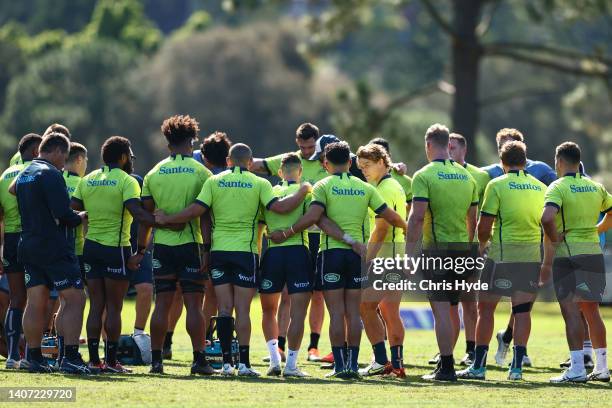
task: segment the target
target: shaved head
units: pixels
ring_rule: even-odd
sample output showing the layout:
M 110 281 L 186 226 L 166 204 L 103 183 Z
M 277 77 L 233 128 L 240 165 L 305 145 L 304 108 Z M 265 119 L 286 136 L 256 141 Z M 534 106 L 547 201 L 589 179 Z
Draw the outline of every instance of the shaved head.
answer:
M 232 162 L 236 165 L 242 166 L 246 168 L 252 158 L 252 152 L 251 148 L 247 145 L 242 143 L 237 143 L 232 146 L 229 151 L 229 156 Z

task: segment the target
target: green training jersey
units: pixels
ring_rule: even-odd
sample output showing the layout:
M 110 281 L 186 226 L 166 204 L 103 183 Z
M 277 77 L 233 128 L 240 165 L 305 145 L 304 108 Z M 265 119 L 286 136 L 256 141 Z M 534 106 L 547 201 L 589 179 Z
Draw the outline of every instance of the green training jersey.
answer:
M 264 218 L 268 231 L 272 232 L 279 230 L 284 230 L 289 228 L 299 220 L 305 213 L 311 200 L 310 195 L 308 195 L 301 204 L 292 211 L 285 214 L 278 214 L 268 210 L 264 210 Z M 300 187 L 300 183 L 283 181 L 272 188 L 275 196 L 281 199 L 297 192 Z M 308 248 L 308 232 L 305 230 L 298 234 L 294 235 L 281 244 L 276 244 L 270 241 L 268 246 L 273 247 L 295 245 L 304 245 Z
M 75 173 L 69 172 L 65 170 L 63 172 L 63 176 L 67 187 L 67 191 L 70 198 L 73 196 L 80 181 L 81 181 L 81 177 Z M 75 236 L 75 255 L 83 255 L 84 239 L 84 235 L 83 226 L 82 224 L 76 227 Z
M 13 165 L 4 171 L 0 177 L 0 205 L 3 211 L 3 215 L 4 233 L 17 233 L 21 232 L 21 219 L 16 196 L 9 193 L 9 187 L 22 170 L 30 163 L 26 162 L 27 163 Z
M 204 184 L 200 193 L 197 197 L 196 202 L 210 209 L 213 222 L 212 251 L 236 251 L 257 253 L 257 229 L 261 214 L 260 204 L 269 209 L 272 203 L 278 199 L 274 194 L 270 182 L 241 167 L 234 167 L 209 178 Z
M 207 168 L 190 156 L 173 155 L 160 162 L 145 176 L 142 191 L 142 200 L 152 199 L 155 203 L 156 208 L 170 214 L 178 212 L 190 205 L 196 198 L 202 189 L 204 182 L 213 175 Z M 175 231 L 168 229 L 157 229 L 154 236 L 155 243 L 171 246 L 176 246 L 189 243 L 203 244 L 203 240 L 200 227 L 200 219 L 196 218 L 187 223 L 184 229 L 180 231 Z
M 541 258 L 540 244 L 541 240 L 541 218 L 545 195 L 546 185 L 524 171 L 512 170 L 506 174 L 491 181 L 486 189 L 480 214 L 490 215 L 496 217 L 494 221 L 491 240 L 492 244 L 489 253 L 489 257 L 497 261 L 526 262 L 539 262 Z
M 478 192 L 479 202 L 482 206 L 483 198 L 486 187 L 490 180 L 490 178 L 487 172 L 469 163 L 465 163 L 464 166 L 472 176 L 476 182 L 478 188 Z
M 582 254 L 597 254 L 601 253 L 596 225 L 598 221 L 600 213 L 605 213 L 612 210 L 612 197 L 602 185 L 579 173 L 569 173 L 551 183 L 546 192 L 545 205 L 557 207 L 558 211 L 556 218 L 557 229 L 561 232 L 566 232 L 564 243 L 557 247 L 557 256 L 570 256 Z
M 406 219 L 406 209 L 405 192 L 399 183 L 387 173 L 376 185 L 376 189 L 380 194 L 387 206 L 395 211 L 404 219 Z M 405 251 L 405 243 L 404 230 L 391 225 L 388 230 L 383 242 L 384 243 L 377 256 L 393 257 L 397 254 L 403 254 Z M 370 235 L 374 231 L 376 218 L 378 217 L 375 212 L 369 209 Z
M 302 181 L 308 182 L 313 185 L 322 179 L 328 176 L 327 172 L 318 160 L 309 160 L 306 158 L 302 157 L 301 151 L 297 151 L 296 154 L 300 157 L 302 165 Z M 278 176 L 278 172 L 281 166 L 281 162 L 286 153 L 264 159 L 264 164 L 271 175 Z
M 474 179 L 465 168 L 452 160 L 434 160 L 419 170 L 414 174 L 412 186 L 413 192 L 413 201 L 423 201 L 428 202 L 428 209 L 425 215 L 423 227 L 423 246 L 427 247 L 437 243 L 466 243 L 469 239 L 466 221 L 468 211 L 471 205 L 478 205 L 478 188 Z
M 12 156 L 9 162 L 9 165 L 12 166 L 17 164 L 21 164 L 23 163 L 21 155 L 19 151 Z
M 319 205 L 323 207 L 327 216 L 337 224 L 341 229 L 355 240 L 362 243 L 366 243 L 369 237 L 369 226 L 368 207 L 378 215 L 387 208 L 383 198 L 375 187 L 348 173 L 337 173 L 316 183 L 313 189 L 312 205 Z M 352 248 L 343 242 L 336 240 L 321 232 L 320 251 L 336 248 L 349 249 Z
M 81 202 L 88 214 L 88 224 L 87 239 L 103 245 L 115 247 L 124 246 L 130 246 L 130 228 L 133 219 L 129 211 L 125 208 L 125 204 L 132 200 L 140 200 L 140 187 L 137 180 L 121 169 L 115 167 L 111 168 L 105 166 L 100 169 L 93 171 L 81 179 L 72 198 Z
M 400 174 L 393 168 L 390 173 L 391 177 L 399 183 L 405 193 L 405 199 L 406 203 L 410 203 L 412 200 L 412 180 L 409 176 Z

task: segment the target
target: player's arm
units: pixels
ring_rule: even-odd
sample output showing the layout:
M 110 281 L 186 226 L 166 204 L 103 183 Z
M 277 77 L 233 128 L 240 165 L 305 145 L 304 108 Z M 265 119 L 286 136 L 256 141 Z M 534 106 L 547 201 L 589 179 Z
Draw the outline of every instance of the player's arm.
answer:
M 368 261 L 372 259 L 377 255 L 381 248 L 390 226 L 388 222 L 380 218 L 375 218 L 375 224 L 374 229 L 371 234 L 368 244 L 366 258 Z
M 477 204 L 472 204 L 474 205 L 471 205 L 468 211 L 466 219 L 466 223 L 468 232 L 469 240 L 468 242 L 472 242 L 475 234 L 476 234 L 477 222 L 478 217 L 477 216 Z
M 598 234 L 606 233 L 611 227 L 612 229 L 612 211 L 608 211 L 610 212 L 605 213 L 604 217 L 597 225 L 597 230 Z
M 312 191 L 312 186 L 308 183 L 303 183 L 300 187 L 298 191 L 293 194 L 282 199 L 276 199 L 269 203 L 268 204 L 268 210 L 275 212 L 275 213 L 284 214 L 292 211 L 300 205 L 301 205 L 304 200 L 309 192 Z
M 406 214 L 410 214 L 410 212 L 412 205 L 412 201 L 407 201 L 406 204 Z
M 250 171 L 261 174 L 266 175 L 271 175 L 265 162 L 265 159 L 259 158 L 253 158 L 253 159 L 252 163 L 250 167 Z
M 126 209 L 130 212 L 135 221 L 139 223 L 139 225 L 145 225 L 151 227 L 155 226 L 155 218 L 151 212 L 145 211 L 140 200 L 140 199 L 135 198 L 128 200 L 124 203 Z
M 482 212 L 477 224 L 477 236 L 479 243 L 479 250 L 480 254 L 483 254 L 491 237 L 492 233 L 492 229 L 496 216 L 492 214 L 484 213 Z M 472 239 L 470 239 L 470 243 L 474 239 L 472 234 Z
M 4 273 L 2 260 L 4 259 L 3 253 L 4 231 L 4 211 L 2 206 L 0 204 L 0 276 Z
M 300 233 L 304 230 L 317 223 L 318 223 L 325 211 L 324 207 L 314 202 L 309 208 L 303 216 L 294 224 L 290 228 L 283 230 L 270 232 L 269 237 L 274 243 L 282 243 L 292 236 Z
M 428 201 L 414 200 L 408 218 L 406 238 L 406 254 L 409 256 L 414 256 L 417 244 L 421 237 L 424 220 L 428 205 Z
M 48 174 L 42 181 L 42 189 L 49 208 L 54 218 L 57 219 L 60 225 L 64 225 L 70 228 L 73 228 L 81 224 L 83 219 L 87 216 L 85 212 L 75 212 L 70 205 L 70 199 L 67 192 L 65 182 L 63 178 L 59 173 L 55 174 Z
M 395 211 L 389 207 L 385 206 L 385 208 L 379 212 L 377 212 L 378 216 L 386 221 L 386 222 L 395 227 L 400 228 L 406 231 L 407 227 L 406 221 Z
M 164 225 L 180 223 L 186 223 L 194 219 L 202 216 L 208 209 L 208 207 L 197 201 L 180 212 L 170 215 L 165 214 L 162 210 L 156 210 L 154 214 L 156 223 L 160 225 Z

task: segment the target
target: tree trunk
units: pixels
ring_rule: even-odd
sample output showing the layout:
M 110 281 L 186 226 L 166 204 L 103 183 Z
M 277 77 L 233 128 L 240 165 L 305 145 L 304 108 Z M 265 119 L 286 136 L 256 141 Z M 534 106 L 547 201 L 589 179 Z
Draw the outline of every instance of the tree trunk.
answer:
M 452 39 L 452 74 L 455 87 L 452 110 L 452 117 L 453 131 L 461 134 L 466 138 L 468 148 L 466 161 L 479 165 L 475 141 L 479 118 L 478 93 L 479 67 L 481 56 L 480 44 L 476 32 L 477 27 L 481 16 L 482 0 L 453 0 L 453 28 L 455 35 Z

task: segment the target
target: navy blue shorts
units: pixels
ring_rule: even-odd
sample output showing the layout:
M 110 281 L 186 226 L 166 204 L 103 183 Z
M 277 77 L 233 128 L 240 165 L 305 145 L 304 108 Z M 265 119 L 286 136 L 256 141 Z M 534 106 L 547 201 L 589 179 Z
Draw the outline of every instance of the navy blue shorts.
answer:
M 4 273 L 17 273 L 15 272 L 24 273 L 24 267 L 22 263 L 18 261 L 18 245 L 20 238 L 21 233 L 4 233 L 3 254 L 3 258 L 2 260 L 4 268 Z
M 541 264 L 538 262 L 495 262 L 491 258 L 487 258 L 479 281 L 488 283 L 488 291 L 481 291 L 479 295 L 484 298 L 487 295 L 510 297 L 518 292 L 530 293 L 535 294 L 538 290 L 538 284 Z
M 131 246 L 119 247 L 114 247 L 103 245 L 93 241 L 85 239 L 83 258 L 84 269 L 86 273 L 86 279 L 100 279 L 105 278 L 119 280 L 130 280 L 133 273 L 127 266 L 127 262 L 131 254 Z
M 558 301 L 574 301 L 601 302 L 606 288 L 606 272 L 604 258 L 602 254 L 586 254 L 567 257 L 559 257 L 554 259 L 553 264 L 553 280 L 556 294 Z
M 198 243 L 190 243 L 174 246 L 159 244 L 154 244 L 152 265 L 154 277 L 171 275 L 180 280 L 190 280 L 199 281 L 207 278 L 207 274 L 200 271 L 201 264 L 200 255 L 200 249 Z
M 83 282 L 81 275 L 77 257 L 72 252 L 54 262 L 42 265 L 29 264 L 25 264 L 25 278 L 26 288 L 42 285 L 46 286 L 50 290 L 62 291 L 71 287 L 79 289 L 83 289 Z
M 312 291 L 314 276 L 312 269 L 312 263 L 309 250 L 303 245 L 285 246 L 268 248 L 263 256 L 261 264 L 261 280 L 259 288 L 260 293 L 277 293 L 281 292 L 286 284 L 289 295 L 290 294 Z
M 210 255 L 210 274 L 213 285 L 232 284 L 240 287 L 249 288 L 258 288 L 258 277 L 259 255 L 254 253 L 239 251 L 212 251 Z
M 153 255 L 151 250 L 146 250 L 143 258 L 137 271 L 133 271 L 130 283 L 132 285 L 137 285 L 143 283 L 148 283 L 153 284 Z
M 368 276 L 365 270 L 362 266 L 361 257 L 351 249 L 334 248 L 319 252 L 317 259 L 317 270 L 315 286 L 318 290 L 353 289 L 359 289 L 363 286 L 367 285 Z

